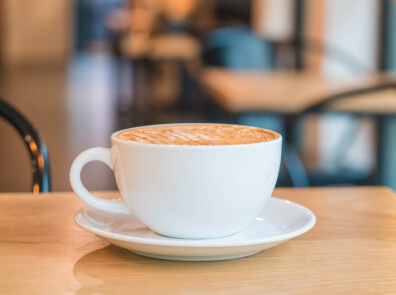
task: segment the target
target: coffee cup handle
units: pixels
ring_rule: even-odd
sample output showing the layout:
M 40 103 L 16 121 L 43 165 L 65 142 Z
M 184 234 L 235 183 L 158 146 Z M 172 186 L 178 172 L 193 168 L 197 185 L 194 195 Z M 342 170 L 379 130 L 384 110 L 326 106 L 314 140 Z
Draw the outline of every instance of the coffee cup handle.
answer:
M 106 148 L 91 148 L 81 153 L 74 161 L 71 168 L 70 173 L 70 182 L 73 189 L 79 198 L 84 202 L 90 206 L 100 210 L 105 211 L 116 213 L 131 213 L 129 209 L 126 206 L 123 200 L 113 199 L 106 199 L 100 198 L 94 195 L 88 191 L 82 183 L 81 178 L 81 171 L 84 166 L 89 162 L 94 161 L 100 161 L 106 164 L 110 169 L 114 170 L 114 166 L 112 162 L 111 155 L 111 150 Z

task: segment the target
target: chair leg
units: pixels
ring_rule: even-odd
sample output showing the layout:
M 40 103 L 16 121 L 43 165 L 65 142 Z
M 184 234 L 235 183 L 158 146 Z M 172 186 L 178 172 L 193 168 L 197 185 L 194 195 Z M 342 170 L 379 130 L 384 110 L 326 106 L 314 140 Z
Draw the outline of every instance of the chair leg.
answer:
M 284 164 L 286 169 L 286 173 L 287 173 L 293 187 L 309 187 L 310 185 L 308 177 L 305 169 L 295 147 L 293 146 L 285 146 L 283 150 L 283 156 L 282 154 Z

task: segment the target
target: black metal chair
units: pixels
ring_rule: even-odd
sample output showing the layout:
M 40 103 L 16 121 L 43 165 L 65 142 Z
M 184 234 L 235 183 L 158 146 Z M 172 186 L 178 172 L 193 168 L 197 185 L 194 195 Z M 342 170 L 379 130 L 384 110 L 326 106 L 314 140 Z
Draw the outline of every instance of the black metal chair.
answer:
M 354 112 L 348 111 L 347 113 L 356 117 L 366 117 L 375 118 L 377 125 L 377 169 L 368 175 L 348 168 L 328 175 L 322 175 L 318 173 L 315 175 L 310 175 L 302 163 L 298 154 L 296 144 L 297 140 L 295 130 L 298 121 L 310 114 L 317 113 L 322 114 L 328 112 L 331 104 L 343 99 L 350 97 L 358 97 L 362 95 L 374 93 L 384 90 L 391 89 L 396 89 L 396 80 L 389 80 L 373 86 L 370 86 L 339 93 L 325 98 L 321 102 L 311 106 L 299 114 L 289 117 L 286 121 L 286 142 L 285 146 L 284 161 L 289 179 L 293 186 L 298 187 L 304 187 L 312 185 L 317 185 L 321 186 L 351 184 L 359 185 L 366 184 L 380 184 L 381 163 L 383 161 L 380 148 L 384 145 L 383 141 L 382 130 L 382 122 L 384 117 L 388 116 L 388 114 L 379 114 L 375 112 Z M 348 146 L 347 144 L 344 151 Z
M 34 127 L 23 114 L 7 102 L 0 98 L 0 117 L 2 117 L 12 125 L 16 129 L 23 139 L 29 152 L 31 160 L 31 168 L 33 176 L 32 187 L 33 193 L 46 192 L 50 192 L 51 188 L 50 173 L 50 166 L 49 159 L 46 147 L 41 137 Z

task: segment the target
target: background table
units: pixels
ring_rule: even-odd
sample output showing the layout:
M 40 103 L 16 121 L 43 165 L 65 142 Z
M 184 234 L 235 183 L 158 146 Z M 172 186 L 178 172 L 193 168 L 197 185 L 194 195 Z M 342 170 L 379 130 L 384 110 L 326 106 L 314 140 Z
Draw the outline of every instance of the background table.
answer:
M 133 34 L 120 41 L 121 50 L 125 56 L 133 59 L 142 58 L 147 58 L 155 60 L 189 60 L 198 58 L 201 50 L 198 40 L 191 36 L 186 34 L 163 34 L 152 37 L 149 37 L 141 39 L 134 38 Z
M 175 101 L 180 102 L 186 98 L 178 92 L 183 92 L 183 87 L 185 87 L 186 76 L 184 68 L 186 63 L 196 62 L 200 55 L 201 50 L 201 46 L 198 39 L 190 35 L 182 33 L 165 33 L 152 36 L 146 35 L 142 37 L 132 33 L 119 41 L 120 51 L 125 59 L 129 61 L 131 72 L 133 72 L 131 81 L 127 80 L 125 86 L 118 85 L 118 95 L 123 102 L 117 107 L 120 109 L 131 109 L 130 117 L 132 122 L 125 125 L 126 127 L 143 125 L 152 124 L 151 120 L 156 116 L 157 109 L 167 108 Z M 131 95 L 121 99 L 122 88 L 132 90 Z M 120 79 L 119 83 L 123 83 Z
M 317 74 L 301 71 L 277 71 L 273 72 L 257 71 L 226 70 L 213 68 L 207 68 L 202 71 L 199 80 L 202 86 L 218 104 L 222 108 L 233 113 L 260 112 L 273 112 L 285 114 L 302 112 L 309 107 L 321 102 L 330 96 L 345 92 L 391 82 L 396 83 L 396 77 L 391 74 L 376 74 L 339 80 L 331 80 Z M 331 110 L 346 112 L 396 113 L 396 92 L 383 91 L 374 94 L 362 95 L 357 98 L 349 97 L 337 102 Z
M 44 195 L 20 194 L 0 194 L 0 294 L 115 294 L 123 291 L 136 294 L 152 293 L 159 294 L 265 294 L 394 294 L 396 287 L 396 196 L 390 189 L 377 187 L 358 188 L 277 189 L 274 195 L 297 202 L 311 209 L 317 215 L 317 224 L 311 231 L 276 247 L 250 257 L 227 261 L 207 262 L 187 262 L 165 261 L 142 257 L 111 245 L 97 237 L 78 228 L 73 221 L 73 214 L 85 205 L 73 193 L 55 193 Z M 106 193 L 108 197 L 116 193 Z

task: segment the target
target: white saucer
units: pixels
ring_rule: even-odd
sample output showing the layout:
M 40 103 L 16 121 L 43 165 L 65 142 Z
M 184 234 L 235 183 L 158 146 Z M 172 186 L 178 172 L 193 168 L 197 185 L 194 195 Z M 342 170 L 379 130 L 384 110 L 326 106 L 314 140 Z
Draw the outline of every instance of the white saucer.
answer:
M 240 232 L 234 235 L 222 238 L 201 240 L 177 239 L 165 237 L 154 233 L 139 220 L 131 215 L 125 214 L 118 214 L 105 212 L 89 207 L 84 208 L 75 215 L 75 222 L 82 228 L 106 240 L 115 245 L 126 249 L 140 255 L 161 259 L 191 261 L 204 261 L 233 259 L 252 255 L 275 246 L 304 233 L 311 229 L 316 221 L 315 215 L 308 209 L 296 203 L 272 197 L 268 202 L 264 210 L 245 228 Z

